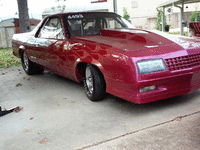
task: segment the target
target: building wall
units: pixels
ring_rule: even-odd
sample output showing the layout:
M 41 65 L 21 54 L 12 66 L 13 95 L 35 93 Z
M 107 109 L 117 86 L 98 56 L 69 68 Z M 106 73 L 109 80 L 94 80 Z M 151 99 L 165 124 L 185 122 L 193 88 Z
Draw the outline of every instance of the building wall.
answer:
M 117 2 L 117 13 L 122 16 L 123 16 L 123 7 L 127 8 L 127 11 L 130 16 L 130 19 L 133 25 L 133 26 L 144 29 L 153 29 L 156 27 L 157 7 L 158 6 L 163 3 L 170 0 L 124 0 L 126 1 L 120 0 L 116 0 Z M 167 23 L 173 26 L 174 27 L 179 27 L 179 23 L 180 9 L 175 7 L 170 7 L 172 8 L 172 12 L 169 13 L 167 10 L 169 9 L 167 7 L 165 10 L 166 18 Z M 189 17 L 191 16 L 191 12 L 196 10 L 199 11 L 200 11 L 200 3 L 194 3 L 192 4 L 185 4 L 184 7 L 184 21 L 188 21 L 189 23 Z M 113 11 L 113 0 L 108 0 L 109 5 L 109 11 Z
M 147 29 L 154 30 L 156 27 L 156 18 L 147 18 Z
M 5 28 L 0 28 L 0 48 L 11 48 L 12 46 L 12 42 L 11 44 L 13 33 L 14 35 L 15 28 L 13 27 L 3 27 Z
M 7 48 L 12 47 L 11 41 L 12 39 L 12 37 L 15 31 L 14 20 L 15 19 L 9 19 L 2 21 L 0 24 L 0 48 Z
M 13 17 L 12 19 L 10 19 L 4 20 L 0 22 L 0 27 L 6 27 L 15 26 Z
M 127 13 L 130 15 L 130 19 L 133 25 L 134 26 L 140 28 L 146 29 L 150 28 L 154 28 L 155 25 L 151 24 L 156 21 L 155 20 L 157 13 L 156 7 L 160 4 L 166 1 L 167 0 L 124 0 L 126 1 L 121 0 L 117 0 L 117 13 L 122 16 L 123 16 L 123 7 L 127 8 Z M 112 4 L 113 0 L 108 0 L 108 1 L 111 5 L 109 11 L 113 11 L 113 8 L 112 10 L 113 5 Z M 149 18 L 151 19 L 148 19 Z
M 6 38 L 5 28 L 1 28 L 0 26 L 0 48 L 2 48 L 7 47 Z
M 175 13 L 168 15 L 166 15 L 166 20 L 167 24 L 171 25 L 171 28 L 179 28 L 180 26 L 180 18 L 179 20 L 180 16 L 180 13 L 175 12 Z M 187 26 L 190 21 L 190 17 L 192 14 L 192 12 L 184 12 L 183 19 L 184 17 L 184 22 L 185 22 Z
M 0 48 L 11 48 L 12 46 L 12 36 L 16 33 L 20 33 L 19 24 L 19 19 L 13 18 L 5 20 L 4 19 L 1 23 L 0 21 Z M 31 30 L 35 28 L 35 27 L 40 21 L 41 20 L 36 20 L 32 19 L 34 20 L 30 20 L 31 28 Z

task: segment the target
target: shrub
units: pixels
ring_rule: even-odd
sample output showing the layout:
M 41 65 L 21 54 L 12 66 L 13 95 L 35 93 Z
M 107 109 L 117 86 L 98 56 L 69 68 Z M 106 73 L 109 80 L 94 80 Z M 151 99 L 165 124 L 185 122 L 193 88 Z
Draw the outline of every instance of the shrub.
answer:
M 192 11 L 192 16 L 190 16 L 190 22 L 195 22 L 200 21 L 200 13 L 198 11 L 194 11 L 193 13 Z
M 130 17 L 130 16 L 127 12 L 127 8 L 123 7 L 123 18 L 125 19 L 131 23 L 130 19 L 129 21 Z

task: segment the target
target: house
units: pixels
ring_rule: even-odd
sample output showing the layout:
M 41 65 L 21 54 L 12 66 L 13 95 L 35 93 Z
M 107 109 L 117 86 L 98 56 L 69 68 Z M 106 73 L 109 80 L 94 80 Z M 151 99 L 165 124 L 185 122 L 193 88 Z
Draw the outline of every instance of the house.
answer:
M 173 3 L 176 3 L 182 0 L 124 0 L 126 1 L 118 0 L 91 0 L 83 1 L 75 5 L 72 0 L 70 2 L 70 0 L 63 3 L 63 6 L 53 6 L 49 8 L 46 8 L 43 12 L 43 17 L 52 14 L 65 12 L 88 11 L 104 11 L 115 12 L 122 16 L 123 16 L 123 8 L 127 8 L 127 13 L 129 14 L 131 23 L 137 28 L 146 29 L 155 29 L 156 27 L 156 21 L 158 13 L 158 9 L 162 11 L 162 7 L 158 7 L 161 6 L 166 3 L 166 4 L 170 3 L 172 4 L 166 7 L 165 8 L 165 13 L 166 23 L 170 25 L 171 25 L 172 28 L 180 28 L 180 18 L 181 14 L 180 9 L 173 5 Z M 184 8 L 183 18 L 182 23 L 183 21 L 186 25 L 190 21 L 190 17 L 193 11 L 200 11 L 200 4 L 199 0 L 183 0 L 185 4 L 183 10 Z M 181 7 L 180 3 L 178 6 Z
M 117 7 L 117 11 L 116 11 L 119 15 L 123 16 L 123 7 L 127 8 L 127 12 L 130 16 L 131 23 L 137 28 L 148 29 L 155 29 L 156 27 L 156 20 L 158 12 L 157 9 L 162 10 L 162 6 L 166 7 L 165 8 L 165 15 L 167 24 L 171 25 L 171 27 L 175 28 L 179 28 L 180 26 L 180 9 L 173 5 L 173 3 L 177 4 L 176 3 L 181 0 L 128 0 L 124 1 L 120 0 L 107 0 L 109 4 L 111 4 L 109 7 L 109 11 L 114 11 L 113 7 Z M 184 6 L 183 10 L 184 10 L 182 22 L 189 23 L 192 12 L 195 11 L 199 12 L 200 10 L 200 1 L 198 0 L 183 0 L 184 2 Z M 115 6 L 111 5 L 114 4 L 111 2 L 115 2 Z M 163 5 L 165 4 L 170 4 L 167 6 Z M 178 4 L 180 8 L 181 6 L 182 5 Z M 161 8 L 158 7 L 161 6 Z
M 19 19 L 17 18 L 9 18 L 11 19 L 2 20 L 0 23 L 0 48 L 8 48 L 12 47 L 12 38 L 13 34 L 18 33 L 20 33 L 19 23 Z M 30 19 L 31 31 L 40 21 L 41 20 L 34 19 Z

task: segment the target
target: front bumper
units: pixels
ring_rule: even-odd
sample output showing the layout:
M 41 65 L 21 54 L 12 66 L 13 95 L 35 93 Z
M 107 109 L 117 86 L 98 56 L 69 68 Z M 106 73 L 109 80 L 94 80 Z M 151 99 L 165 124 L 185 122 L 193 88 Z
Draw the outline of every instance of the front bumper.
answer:
M 178 73 L 173 73 L 170 75 L 155 78 L 147 79 L 143 79 L 134 83 L 129 83 L 129 84 L 122 82 L 111 80 L 107 82 L 112 84 L 108 84 L 107 92 L 126 100 L 137 104 L 142 104 L 151 102 L 176 96 L 182 95 L 186 94 L 191 93 L 199 89 L 200 89 L 200 68 L 197 68 L 192 70 L 181 71 Z M 145 87 L 149 86 L 153 86 L 154 84 L 157 88 L 154 90 L 141 93 L 139 89 Z
M 169 76 L 169 77 L 152 80 L 142 81 L 143 82 L 138 82 L 137 87 L 144 87 L 148 85 L 155 85 L 156 87 L 156 89 L 151 91 L 149 91 L 142 93 L 138 92 L 127 99 L 129 101 L 140 104 L 145 103 L 152 102 L 158 100 L 186 94 L 191 93 L 199 89 L 200 87 L 200 72 L 198 69 L 197 71 L 191 72 L 185 74 L 173 76 Z

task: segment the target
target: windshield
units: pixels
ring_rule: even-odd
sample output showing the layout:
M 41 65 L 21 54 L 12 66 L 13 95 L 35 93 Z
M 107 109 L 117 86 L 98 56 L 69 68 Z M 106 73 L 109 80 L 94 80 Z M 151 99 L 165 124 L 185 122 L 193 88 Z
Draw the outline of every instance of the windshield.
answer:
M 112 13 L 84 13 L 82 14 L 71 14 L 67 15 L 64 17 L 67 22 L 67 24 L 69 31 L 72 37 L 73 36 L 92 35 L 96 35 L 100 34 L 100 29 L 107 29 L 126 28 L 133 28 L 131 24 L 127 21 L 119 16 L 119 15 Z

